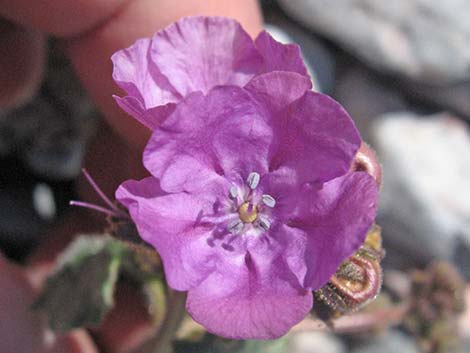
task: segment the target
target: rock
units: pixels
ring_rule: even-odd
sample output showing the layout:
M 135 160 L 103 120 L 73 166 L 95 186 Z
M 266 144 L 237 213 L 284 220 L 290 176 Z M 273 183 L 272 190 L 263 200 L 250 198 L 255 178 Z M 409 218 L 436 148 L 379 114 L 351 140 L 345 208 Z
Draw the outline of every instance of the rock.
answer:
M 470 353 L 470 341 L 466 341 L 468 342 L 463 342 L 458 353 Z
M 346 349 L 342 341 L 335 336 L 329 333 L 322 332 L 316 331 L 310 332 L 304 332 L 293 334 L 289 339 L 289 348 L 288 352 L 293 353 L 345 353 Z
M 418 347 L 412 338 L 404 334 L 397 330 L 392 329 L 376 336 L 374 336 L 366 341 L 360 344 L 351 351 L 351 353 L 399 353 L 421 353 Z
M 266 27 L 271 34 L 271 30 L 280 30 L 288 36 L 284 41 L 298 44 L 301 48 L 303 57 L 308 67 L 310 72 L 315 79 L 315 90 L 325 93 L 331 94 L 335 83 L 335 58 L 328 48 L 317 38 L 300 27 L 298 25 L 283 18 L 273 18 Z
M 407 110 L 407 105 L 403 97 L 397 92 L 384 85 L 371 73 L 360 66 L 356 65 L 347 71 L 339 78 L 334 94 L 335 98 L 339 101 L 348 112 L 354 120 L 364 139 L 369 141 L 371 124 L 378 116 L 389 112 Z
M 32 171 L 44 177 L 57 180 L 72 179 L 79 174 L 87 142 L 94 130 L 95 126 L 96 114 L 91 103 L 76 79 L 68 62 L 58 48 L 53 46 L 50 51 L 48 69 L 44 81 L 38 94 L 30 101 L 20 106 L 7 110 L 0 110 L 0 157 L 16 155 L 23 159 Z
M 447 114 L 440 114 L 433 116 L 421 117 L 408 113 L 396 113 L 380 117 L 374 125 L 373 134 L 376 149 L 383 166 L 383 185 L 381 196 L 378 223 L 382 225 L 384 238 L 389 257 L 397 257 L 396 265 L 416 264 L 438 259 L 455 261 L 457 257 L 468 259 L 470 255 L 470 136 L 466 124 Z M 469 266 L 458 266 L 465 276 L 470 276 Z
M 446 110 L 451 111 L 456 114 L 470 120 L 470 80 L 446 86 L 427 85 L 414 82 L 408 82 L 399 84 L 401 89 L 407 91 L 408 94 L 414 98 L 421 100 L 431 105 L 439 107 L 442 110 Z
M 436 83 L 455 82 L 470 77 L 470 48 L 468 44 L 470 36 L 470 22 L 467 17 L 470 12 L 470 2 L 463 0 L 450 0 L 445 2 L 438 0 L 405 0 L 387 1 L 365 0 L 279 0 L 280 5 L 290 15 L 308 27 L 335 41 L 365 62 L 379 70 L 400 74 L 419 81 Z
M 470 324 L 469 326 L 470 318 L 470 285 L 468 282 L 465 288 L 463 298 L 464 296 L 464 303 L 465 307 L 463 311 L 459 316 L 458 321 L 458 325 L 459 335 L 461 338 L 463 343 L 468 347 L 470 353 Z
M 466 280 L 470 280 L 470 243 L 462 237 L 457 239 L 454 252 L 453 259 L 454 262 L 459 269 L 463 269 L 462 273 Z M 470 301 L 469 304 L 470 306 Z

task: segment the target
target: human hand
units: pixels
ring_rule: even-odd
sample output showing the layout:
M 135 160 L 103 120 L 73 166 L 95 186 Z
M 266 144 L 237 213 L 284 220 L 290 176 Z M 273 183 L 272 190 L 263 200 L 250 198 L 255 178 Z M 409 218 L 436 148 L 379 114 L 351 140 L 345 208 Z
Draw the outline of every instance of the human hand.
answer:
M 233 1 L 229 0 L 80 0 L 43 0 L 39 1 L 19 0 L 0 0 L 0 16 L 7 20 L 0 20 L 0 48 L 3 55 L 0 59 L 0 106 L 16 105 L 32 95 L 40 82 L 44 55 L 45 35 L 53 35 L 60 39 L 72 62 L 79 78 L 101 112 L 108 124 L 99 129 L 97 137 L 89 150 L 86 167 L 110 196 L 121 180 L 143 176 L 144 171 L 140 164 L 141 152 L 151 132 L 121 110 L 113 100 L 112 95 L 122 93 L 112 79 L 112 64 L 110 58 L 113 53 L 132 44 L 136 39 L 153 35 L 157 31 L 183 16 L 196 15 L 219 15 L 233 17 L 239 20 L 252 36 L 256 36 L 263 24 L 256 0 Z M 88 200 L 93 201 L 93 197 L 86 192 L 82 192 L 82 196 Z M 88 187 L 82 187 L 82 191 L 87 191 Z
M 5 104 L 28 94 L 40 78 L 39 74 L 42 63 L 43 39 L 40 33 L 50 34 L 61 38 L 79 76 L 85 87 L 110 124 L 120 136 L 135 146 L 142 148 L 149 133 L 146 129 L 138 124 L 119 109 L 111 96 L 120 91 L 111 79 L 112 67 L 110 57 L 113 52 L 128 46 L 138 38 L 150 36 L 158 30 L 181 17 L 191 15 L 221 15 L 233 17 L 239 20 L 252 35 L 256 35 L 261 28 L 261 17 L 255 0 L 234 1 L 226 0 L 181 0 L 177 1 L 167 0 L 67 0 L 63 1 L 57 0 L 30 1 L 25 0 L 0 0 L 0 14 L 12 23 L 4 25 L 9 31 L 2 30 L 0 42 L 4 56 L 0 62 L 0 72 L 7 73 L 7 77 L 0 76 L 4 88 L 0 93 L 0 104 Z

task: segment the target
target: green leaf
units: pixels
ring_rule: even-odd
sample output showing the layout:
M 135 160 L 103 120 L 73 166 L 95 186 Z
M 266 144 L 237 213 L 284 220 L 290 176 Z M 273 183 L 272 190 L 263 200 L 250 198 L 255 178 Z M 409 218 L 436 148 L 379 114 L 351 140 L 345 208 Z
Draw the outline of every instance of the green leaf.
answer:
M 47 281 L 43 291 L 33 306 L 34 309 L 46 311 L 50 327 L 56 331 L 66 331 L 85 326 L 91 326 L 99 324 L 105 314 L 114 304 L 113 297 L 115 286 L 118 276 L 120 266 L 123 258 L 126 253 L 126 247 L 120 242 L 105 236 L 81 236 L 71 244 L 67 250 L 60 257 L 56 271 Z

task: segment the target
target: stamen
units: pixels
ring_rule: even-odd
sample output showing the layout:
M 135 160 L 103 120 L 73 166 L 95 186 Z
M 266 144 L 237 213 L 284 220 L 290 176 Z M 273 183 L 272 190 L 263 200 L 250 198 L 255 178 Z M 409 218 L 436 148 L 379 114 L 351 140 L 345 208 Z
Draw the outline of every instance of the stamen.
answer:
M 240 233 L 244 226 L 244 223 L 239 219 L 237 219 L 229 223 L 227 227 L 230 233 L 235 234 L 236 234 Z
M 264 205 L 271 208 L 275 207 L 276 201 L 271 195 L 267 194 L 263 194 L 262 197 L 262 201 Z
M 104 193 L 101 189 L 92 178 L 89 174 L 86 169 L 82 169 L 82 171 L 84 175 L 92 187 L 102 200 L 112 209 L 118 212 L 120 212 L 120 211 L 116 206 Z
M 236 199 L 238 195 L 238 188 L 236 186 L 232 186 L 229 191 L 229 195 L 231 199 Z
M 91 209 L 108 215 L 114 217 L 122 217 L 122 214 L 117 212 L 113 210 L 109 210 L 103 207 L 85 202 L 77 201 L 71 201 L 68 203 L 72 206 L 76 206 Z
M 264 231 L 268 231 L 270 228 L 271 224 L 269 220 L 264 217 L 259 217 L 259 225 Z
M 255 190 L 258 185 L 260 180 L 260 176 L 258 173 L 254 172 L 253 172 L 251 173 L 250 173 L 247 179 L 247 183 L 251 190 Z
M 123 211 L 118 208 L 104 193 L 92 178 L 86 170 L 87 169 L 82 169 L 82 171 L 88 181 L 92 187 L 98 195 L 110 208 L 110 209 L 105 208 L 97 205 L 85 202 L 77 201 L 73 200 L 68 203 L 72 206 L 76 206 L 91 209 L 108 215 L 113 217 L 120 218 L 128 218 L 129 216 Z

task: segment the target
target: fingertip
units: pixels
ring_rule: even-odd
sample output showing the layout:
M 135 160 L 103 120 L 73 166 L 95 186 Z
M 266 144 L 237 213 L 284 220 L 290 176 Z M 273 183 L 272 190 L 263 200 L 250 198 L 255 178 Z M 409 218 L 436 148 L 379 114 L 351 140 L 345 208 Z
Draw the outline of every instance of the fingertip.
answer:
M 21 0 L 0 0 L 0 13 L 6 18 L 30 28 L 32 28 L 61 37 L 70 37 L 87 31 L 103 22 L 114 14 L 122 6 L 130 0 L 82 0 L 78 1 L 74 0 L 43 0 L 39 1 Z
M 177 7 L 174 1 L 168 0 L 161 0 L 157 3 L 153 0 L 135 0 L 129 2 L 103 24 L 84 34 L 66 41 L 69 55 L 80 78 L 107 120 L 119 135 L 135 147 L 143 149 L 149 135 L 149 130 L 120 109 L 113 98 L 112 94 L 124 95 L 112 79 L 112 64 L 111 57 L 116 51 L 129 46 L 139 38 L 150 37 L 157 31 L 184 16 L 197 15 L 216 15 L 237 18 L 252 36 L 256 36 L 262 27 L 262 20 L 257 2 L 253 0 L 238 2 L 226 0 L 208 0 L 204 1 L 180 0 Z
M 23 103 L 36 93 L 43 78 L 43 68 L 45 60 L 45 37 L 37 31 L 29 30 L 0 19 L 0 52 L 8 55 L 0 55 L 0 106 L 5 107 L 13 107 Z

